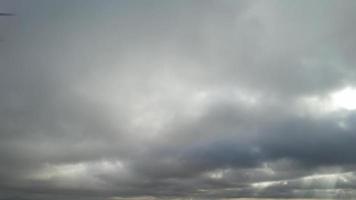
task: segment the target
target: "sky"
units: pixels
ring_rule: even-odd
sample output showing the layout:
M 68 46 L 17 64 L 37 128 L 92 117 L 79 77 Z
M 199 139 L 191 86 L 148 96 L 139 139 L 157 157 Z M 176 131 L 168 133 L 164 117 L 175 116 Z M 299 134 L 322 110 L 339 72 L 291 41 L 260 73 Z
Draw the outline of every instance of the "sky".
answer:
M 0 0 L 0 13 L 14 13 L 14 16 L 0 16 L 0 200 L 204 200 L 341 199 L 356 199 L 356 36 L 356 0 L 299 0 L 218 0 L 104 0 Z

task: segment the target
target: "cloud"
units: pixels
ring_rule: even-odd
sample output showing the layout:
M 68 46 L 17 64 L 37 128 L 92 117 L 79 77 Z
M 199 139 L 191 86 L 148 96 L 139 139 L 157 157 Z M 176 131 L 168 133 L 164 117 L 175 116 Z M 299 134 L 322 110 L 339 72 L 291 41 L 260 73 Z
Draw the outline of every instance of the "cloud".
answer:
M 147 2 L 115 1 L 63 1 L 3 1 L 0 5 L 17 15 L 0 19 L 0 36 L 3 41 L 0 45 L 0 179 L 0 199 L 186 199 L 283 198 L 355 198 L 355 170 L 355 110 L 341 105 L 335 107 L 332 96 L 341 91 L 354 91 L 355 85 L 354 32 L 353 28 L 355 3 L 351 1 L 220 1 L 168 2 L 155 0 Z

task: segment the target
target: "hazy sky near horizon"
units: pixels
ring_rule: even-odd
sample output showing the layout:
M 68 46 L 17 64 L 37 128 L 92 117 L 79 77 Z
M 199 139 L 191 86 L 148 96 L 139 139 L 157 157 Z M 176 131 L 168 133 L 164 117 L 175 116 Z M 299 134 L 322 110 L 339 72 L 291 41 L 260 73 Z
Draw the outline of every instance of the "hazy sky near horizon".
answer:
M 95 0 L 0 0 L 0 12 L 11 12 L 16 16 L 0 16 L 0 200 L 125 200 L 194 199 L 231 200 L 240 198 L 285 199 L 356 199 L 356 113 L 356 1 L 318 0 L 311 1 L 277 0 L 232 1 L 228 0 L 178 0 L 174 1 L 158 0 Z

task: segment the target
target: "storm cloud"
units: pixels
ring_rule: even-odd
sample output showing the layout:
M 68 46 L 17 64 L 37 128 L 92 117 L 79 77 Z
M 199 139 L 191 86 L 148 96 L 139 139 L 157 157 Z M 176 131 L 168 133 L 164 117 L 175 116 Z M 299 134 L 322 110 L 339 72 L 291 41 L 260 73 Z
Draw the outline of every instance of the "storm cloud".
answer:
M 1 0 L 0 12 L 12 14 L 0 18 L 0 200 L 81 199 L 85 200 L 222 199 L 351 199 L 356 197 L 356 96 L 355 39 L 356 2 L 351 0 L 289 1 L 276 0 L 232 1 L 166 1 L 160 0 L 140 1 L 93 1 Z

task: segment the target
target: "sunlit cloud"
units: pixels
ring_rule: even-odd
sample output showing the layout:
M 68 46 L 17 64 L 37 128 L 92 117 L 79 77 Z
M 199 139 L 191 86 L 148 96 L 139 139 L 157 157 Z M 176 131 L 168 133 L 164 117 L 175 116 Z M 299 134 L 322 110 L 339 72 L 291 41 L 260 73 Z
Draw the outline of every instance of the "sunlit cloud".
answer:
M 335 92 L 331 94 L 331 102 L 334 107 L 341 109 L 352 110 L 356 109 L 356 89 L 349 87 L 347 87 Z

